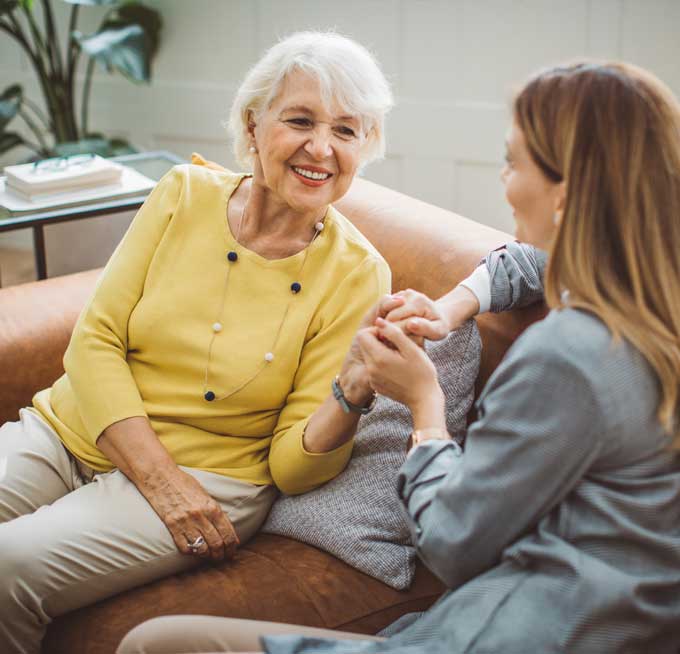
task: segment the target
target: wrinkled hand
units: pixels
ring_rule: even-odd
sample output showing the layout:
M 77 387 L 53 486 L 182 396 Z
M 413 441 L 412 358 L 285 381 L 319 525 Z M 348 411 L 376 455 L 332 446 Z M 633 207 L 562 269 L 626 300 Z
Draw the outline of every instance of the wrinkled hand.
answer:
M 401 305 L 402 300 L 386 294 L 365 314 L 353 339 L 344 361 L 340 375 L 342 388 L 347 399 L 357 404 L 364 404 L 364 400 L 371 397 L 373 390 L 368 380 L 365 363 L 358 339 L 359 333 L 364 329 L 374 326 L 376 319 L 384 312 L 389 311 Z
M 435 366 L 423 349 L 410 339 L 399 326 L 380 318 L 376 318 L 376 326 L 361 329 L 356 338 L 365 364 L 366 372 L 370 385 L 377 392 L 410 407 L 416 406 L 433 394 L 441 394 Z
M 232 557 L 240 541 L 231 523 L 217 502 L 210 496 L 196 479 L 179 468 L 172 468 L 155 474 L 140 486 L 140 490 L 169 530 L 179 551 L 184 554 L 193 554 L 216 561 Z M 206 542 L 196 552 L 189 547 L 189 543 L 194 542 L 201 535 Z
M 450 332 L 468 319 L 467 315 L 457 324 L 453 325 L 437 303 L 424 294 L 410 289 L 394 293 L 395 306 L 389 306 L 387 311 L 381 312 L 381 317 L 401 327 L 406 334 L 414 338 L 418 344 L 422 344 L 422 339 L 435 340 L 440 340 L 446 337 Z

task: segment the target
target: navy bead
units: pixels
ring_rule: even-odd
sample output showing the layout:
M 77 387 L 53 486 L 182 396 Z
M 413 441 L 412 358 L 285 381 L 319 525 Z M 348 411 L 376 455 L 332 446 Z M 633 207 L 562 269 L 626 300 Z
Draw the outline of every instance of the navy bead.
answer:
M 301 289 L 301 284 L 297 282 L 295 282 L 291 284 L 291 291 L 295 294 L 299 293 Z
M 210 391 L 209 391 L 205 393 L 204 398 L 206 401 L 210 402 L 214 400 L 216 396 L 215 396 L 214 392 Z
M 238 258 L 238 254 L 234 251 L 230 251 L 229 253 L 228 251 L 227 257 L 230 262 L 236 262 Z

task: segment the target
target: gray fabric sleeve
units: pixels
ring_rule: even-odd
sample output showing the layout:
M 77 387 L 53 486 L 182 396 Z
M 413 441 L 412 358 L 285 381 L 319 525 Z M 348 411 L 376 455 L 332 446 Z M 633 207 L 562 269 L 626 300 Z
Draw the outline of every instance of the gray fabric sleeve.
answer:
M 489 273 L 491 297 L 490 310 L 495 313 L 529 305 L 543 299 L 543 278 L 548 254 L 528 244 L 512 242 L 499 249 L 491 252 L 483 261 Z
M 464 452 L 452 442 L 429 441 L 418 447 L 401 467 L 398 478 L 398 491 L 408 516 L 414 544 L 422 561 L 451 588 L 455 588 L 494 565 L 505 548 L 529 531 L 572 490 L 599 454 L 603 420 L 595 391 L 585 374 L 565 356 L 550 347 L 519 347 L 519 340 L 491 379 L 478 403 L 478 419 L 469 429 Z

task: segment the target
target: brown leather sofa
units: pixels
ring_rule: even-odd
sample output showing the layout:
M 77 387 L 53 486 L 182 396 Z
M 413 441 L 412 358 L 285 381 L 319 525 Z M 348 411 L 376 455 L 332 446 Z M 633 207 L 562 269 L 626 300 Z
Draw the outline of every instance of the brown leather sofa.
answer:
M 265 619 L 373 634 L 404 613 L 428 608 L 444 590 L 442 584 L 420 563 L 411 589 L 398 592 L 350 567 L 325 552 L 289 539 L 261 534 L 241 548 L 232 561 L 167 578 L 63 616 L 50 626 L 42 651 L 51 654 L 112 654 L 125 632 L 144 620 L 159 615 L 191 613 Z M 360 228 L 382 253 L 393 270 L 393 289 L 414 288 L 436 297 L 442 294 L 470 272 L 485 253 L 512 238 L 506 234 L 364 180 L 358 180 L 337 207 Z M 17 418 L 18 408 L 28 405 L 34 392 L 51 384 L 63 372 L 61 360 L 77 316 L 94 286 L 99 271 L 91 271 L 45 281 L 0 289 L 0 424 Z M 486 315 L 478 319 L 484 347 L 478 386 L 482 385 L 519 332 L 543 314 L 542 306 L 501 315 Z

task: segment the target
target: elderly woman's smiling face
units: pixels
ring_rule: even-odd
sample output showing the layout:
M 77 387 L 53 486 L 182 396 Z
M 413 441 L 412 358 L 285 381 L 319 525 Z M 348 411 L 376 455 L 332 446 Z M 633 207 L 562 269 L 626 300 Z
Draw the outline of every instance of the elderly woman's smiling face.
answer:
M 298 70 L 287 76 L 278 95 L 268 109 L 254 121 L 251 127 L 258 153 L 254 169 L 255 181 L 261 175 L 266 186 L 295 211 L 312 211 L 320 209 L 342 197 L 348 189 L 359 166 L 363 137 L 361 119 L 357 116 L 348 115 L 334 102 L 329 108 L 323 104 L 318 81 Z

